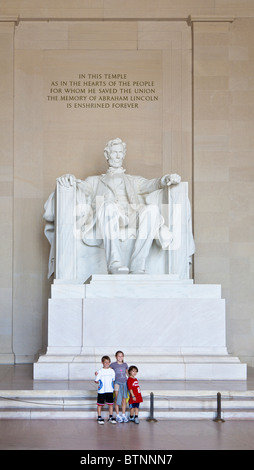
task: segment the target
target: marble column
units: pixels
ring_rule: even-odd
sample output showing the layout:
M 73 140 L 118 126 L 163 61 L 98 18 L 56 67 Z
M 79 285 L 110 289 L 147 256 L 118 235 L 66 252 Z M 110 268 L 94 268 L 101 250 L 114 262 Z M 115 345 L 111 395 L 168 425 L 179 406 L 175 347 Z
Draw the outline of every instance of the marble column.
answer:
M 13 328 L 12 319 L 12 293 L 13 275 L 12 271 L 13 265 L 13 199 L 14 195 L 13 190 L 13 150 L 14 114 L 13 110 L 14 62 L 14 31 L 17 21 L 17 17 L 0 17 L 0 98 L 1 102 L 0 113 L 0 140 L 1 142 L 0 151 L 0 236 L 1 240 L 0 249 L 1 264 L 0 283 L 0 363 L 14 363 L 14 356 L 12 346 L 12 332 Z

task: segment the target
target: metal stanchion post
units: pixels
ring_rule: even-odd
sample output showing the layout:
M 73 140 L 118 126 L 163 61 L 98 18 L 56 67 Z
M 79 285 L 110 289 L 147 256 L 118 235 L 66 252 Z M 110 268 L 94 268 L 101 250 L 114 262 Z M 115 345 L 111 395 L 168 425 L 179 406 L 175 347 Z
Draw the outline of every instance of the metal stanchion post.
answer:
M 150 415 L 148 419 L 147 417 L 147 421 L 150 422 L 157 422 L 157 421 L 154 417 L 154 395 L 152 391 L 150 394 Z
M 221 394 L 219 391 L 217 394 L 217 415 L 215 419 L 212 421 L 219 422 L 225 422 L 224 419 L 221 418 Z

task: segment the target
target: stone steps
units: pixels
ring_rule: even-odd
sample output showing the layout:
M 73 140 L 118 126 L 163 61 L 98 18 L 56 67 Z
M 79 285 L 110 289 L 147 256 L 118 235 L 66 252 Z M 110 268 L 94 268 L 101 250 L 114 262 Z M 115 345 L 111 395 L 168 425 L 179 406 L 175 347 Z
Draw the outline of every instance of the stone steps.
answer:
M 0 393 L 0 419 L 95 419 L 97 415 L 96 398 L 96 390 L 21 390 L 5 390 Z M 179 390 L 154 390 L 154 416 L 157 420 L 166 419 L 214 419 L 217 414 L 217 394 L 215 391 L 203 390 L 187 391 Z M 221 416 L 224 420 L 231 419 L 254 419 L 254 391 L 236 392 L 222 391 Z M 140 408 L 140 419 L 147 419 L 150 415 L 150 391 L 144 390 L 142 392 L 144 400 Z M 107 415 L 107 406 L 104 413 Z

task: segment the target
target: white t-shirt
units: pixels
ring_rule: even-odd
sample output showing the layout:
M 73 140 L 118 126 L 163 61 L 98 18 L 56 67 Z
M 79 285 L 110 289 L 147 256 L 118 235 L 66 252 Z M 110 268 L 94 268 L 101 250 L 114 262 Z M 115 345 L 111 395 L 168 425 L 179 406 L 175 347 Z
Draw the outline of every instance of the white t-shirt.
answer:
M 115 373 L 113 369 L 109 368 L 108 369 L 102 368 L 98 371 L 98 373 L 95 379 L 99 384 L 98 389 L 98 393 L 106 393 L 113 392 L 114 388 Z

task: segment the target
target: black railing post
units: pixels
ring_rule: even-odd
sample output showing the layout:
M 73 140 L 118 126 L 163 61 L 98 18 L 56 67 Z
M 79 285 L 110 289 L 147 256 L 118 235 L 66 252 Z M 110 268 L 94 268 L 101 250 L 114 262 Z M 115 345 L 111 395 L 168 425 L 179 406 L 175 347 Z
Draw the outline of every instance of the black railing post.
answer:
M 212 421 L 219 422 L 225 422 L 224 419 L 221 418 L 221 394 L 219 391 L 217 394 L 217 415 L 215 419 Z
M 152 391 L 150 394 L 150 415 L 148 419 L 147 417 L 147 421 L 150 422 L 157 422 L 157 421 L 154 417 L 154 395 Z

